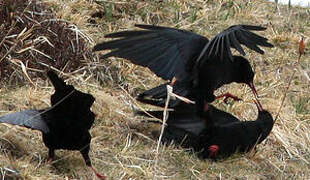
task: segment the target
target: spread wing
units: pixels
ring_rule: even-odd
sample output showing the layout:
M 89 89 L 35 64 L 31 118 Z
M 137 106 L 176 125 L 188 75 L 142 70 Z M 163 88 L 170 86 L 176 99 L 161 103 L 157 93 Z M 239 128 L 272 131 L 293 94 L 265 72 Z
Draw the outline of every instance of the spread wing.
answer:
M 148 25 L 140 25 L 135 25 L 135 26 L 146 30 L 126 31 L 118 32 L 106 35 L 105 37 L 112 38 L 119 38 L 119 39 L 97 44 L 94 48 L 93 51 L 106 50 L 112 50 L 112 51 L 100 57 L 105 58 L 113 56 L 127 59 L 135 64 L 147 67 L 158 76 L 166 80 L 171 80 L 174 76 L 179 80 L 188 77 L 191 68 L 194 64 L 194 62 L 199 55 L 204 46 L 208 43 L 208 39 L 197 34 L 187 31 L 167 27 Z
M 206 44 L 201 53 L 199 60 L 199 64 L 203 64 L 208 59 L 214 57 L 220 58 L 222 60 L 227 60 L 225 59 L 233 60 L 232 52 L 231 52 L 230 48 L 236 49 L 240 54 L 245 55 L 245 53 L 241 45 L 244 45 L 249 48 L 261 54 L 265 54 L 263 50 L 259 48 L 259 46 L 268 47 L 273 47 L 273 45 L 268 42 L 267 43 L 268 39 L 258 35 L 250 31 L 262 31 L 266 29 L 265 27 L 248 25 L 234 25 L 223 31 L 217 35 L 211 40 Z
M 5 115 L 1 117 L 0 118 L 0 123 L 5 123 L 9 124 L 22 126 L 25 127 L 36 130 L 39 130 L 45 133 L 49 133 L 49 129 L 46 123 L 41 115 L 41 111 L 35 110 L 26 110 L 24 111 L 18 112 Z

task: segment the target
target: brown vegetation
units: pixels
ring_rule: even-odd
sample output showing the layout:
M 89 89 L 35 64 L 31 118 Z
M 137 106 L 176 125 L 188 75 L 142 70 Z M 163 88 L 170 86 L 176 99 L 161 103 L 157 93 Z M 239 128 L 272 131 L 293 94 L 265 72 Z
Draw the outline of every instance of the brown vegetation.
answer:
M 98 116 L 91 131 L 93 138 L 91 145 L 92 150 L 90 154 L 95 167 L 111 179 L 235 179 L 309 179 L 310 149 L 310 114 L 310 99 L 309 88 L 310 82 L 309 43 L 305 45 L 305 54 L 298 63 L 300 34 L 304 36 L 306 42 L 310 35 L 310 10 L 305 8 L 280 6 L 261 0 L 254 1 L 234 0 L 201 0 L 191 1 L 179 0 L 157 1 L 150 0 L 140 1 L 88 1 L 84 0 L 68 1 L 51 0 L 46 4 L 33 0 L 32 6 L 23 5 L 17 10 L 12 0 L 4 0 L 2 4 L 9 2 L 9 6 L 1 6 L 1 23 L 0 65 L 1 69 L 0 115 L 26 109 L 48 107 L 52 87 L 40 78 L 47 66 L 42 64 L 50 65 L 64 72 L 63 76 L 80 90 L 91 93 L 97 99 L 92 109 Z M 103 34 L 132 28 L 135 23 L 157 24 L 186 29 L 210 37 L 231 25 L 240 23 L 261 25 L 268 28 L 262 35 L 267 36 L 276 47 L 272 49 L 267 49 L 264 56 L 248 50 L 247 56 L 256 72 L 255 82 L 263 107 L 276 116 L 291 76 L 296 70 L 278 119 L 270 136 L 259 146 L 257 154 L 236 155 L 220 162 L 202 161 L 178 147 L 170 146 L 160 146 L 159 156 L 156 156 L 156 139 L 152 139 L 152 131 L 161 127 L 140 123 L 141 118 L 133 116 L 132 107 L 138 106 L 133 97 L 142 90 L 153 87 L 162 81 L 148 70 L 119 59 L 98 60 L 97 56 L 88 51 L 95 43 L 104 40 Z M 47 150 L 44 146 L 38 132 L 18 127 L 0 124 L 0 161 L 1 173 L 6 172 L 11 176 L 27 179 L 63 179 L 67 177 L 79 179 L 90 179 L 95 177 L 86 167 L 78 152 L 62 151 L 56 152 L 60 158 L 52 165 L 46 164 Z M 242 98 L 243 102 L 230 102 L 226 105 L 221 100 L 214 103 L 217 107 L 230 112 L 244 120 L 252 120 L 256 118 L 257 112 L 250 89 L 242 85 L 232 84 L 218 90 L 231 92 Z M 45 15 L 30 16 L 33 6 L 44 12 Z M 63 32 L 54 37 L 46 31 L 48 24 L 53 31 Z M 28 84 L 22 87 L 8 86 L 7 82 Z M 26 15 L 39 22 L 43 21 L 51 23 L 42 23 L 38 28 Z M 26 23 L 18 24 L 18 17 L 22 17 Z M 51 48 L 57 44 L 62 44 L 60 48 Z M 44 55 L 51 57 L 55 62 Z

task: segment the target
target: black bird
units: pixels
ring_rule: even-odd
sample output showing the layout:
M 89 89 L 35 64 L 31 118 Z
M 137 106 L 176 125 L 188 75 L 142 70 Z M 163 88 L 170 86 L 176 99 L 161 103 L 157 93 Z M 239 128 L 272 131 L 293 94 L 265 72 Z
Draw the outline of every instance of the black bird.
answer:
M 185 148 L 193 148 L 202 159 L 209 158 L 216 159 L 222 157 L 226 157 L 238 151 L 241 152 L 248 152 L 256 145 L 261 143 L 270 133 L 273 127 L 274 122 L 270 113 L 262 108 L 260 104 L 254 101 L 258 108 L 258 116 L 256 121 L 241 121 L 236 117 L 209 104 L 205 104 L 202 114 L 193 113 L 194 111 L 190 108 L 197 108 L 193 105 L 188 104 L 186 109 L 184 105 L 183 111 L 170 111 L 167 122 L 163 135 L 163 142 L 168 144 L 172 142 Z M 147 113 L 138 110 L 137 114 L 150 117 L 153 116 L 157 118 L 162 118 L 162 111 L 147 111 Z
M 55 155 L 54 151 L 58 149 L 75 150 L 79 150 L 81 153 L 87 166 L 89 166 L 95 173 L 97 177 L 102 178 L 106 177 L 97 172 L 95 168 L 92 165 L 88 154 L 90 149 L 91 136 L 89 132 L 95 118 L 95 114 L 90 109 L 95 100 L 95 99 L 92 95 L 81 92 L 75 89 L 72 85 L 68 85 L 52 71 L 48 71 L 47 74 L 55 89 L 55 93 L 51 97 L 51 103 L 52 107 L 40 110 L 29 110 L 8 114 L 0 117 L 0 122 L 21 126 L 41 131 L 44 143 L 48 148 L 49 151 L 48 156 L 49 162 L 53 160 Z
M 253 83 L 254 73 L 248 61 L 244 58 L 240 56 L 234 56 L 234 61 L 225 61 L 221 63 L 221 67 L 217 61 L 212 61 L 205 66 L 203 72 L 205 77 L 203 81 L 205 92 L 204 92 L 209 98 L 208 102 L 211 102 L 217 98 L 225 97 L 225 103 L 228 97 L 232 98 L 235 100 L 241 100 L 241 99 L 229 93 L 226 93 L 219 96 L 214 96 L 214 91 L 223 85 L 228 84 L 233 82 L 240 83 L 244 83 L 250 86 L 256 97 L 257 93 Z M 149 104 L 156 106 L 164 107 L 165 105 L 167 94 L 167 90 L 166 86 L 170 83 L 166 83 L 146 91 L 138 95 L 136 99 L 141 102 Z M 175 93 L 181 96 L 186 97 L 190 99 L 195 98 L 196 91 L 192 88 L 185 85 L 180 81 L 176 81 L 173 87 Z M 169 103 L 169 107 L 173 108 L 179 105 L 181 100 L 177 99 L 171 99 Z
M 232 66 L 236 61 L 237 63 L 234 67 L 241 66 L 247 64 L 246 62 L 242 63 L 238 63 L 240 57 L 232 55 L 230 48 L 234 48 L 243 55 L 246 55 L 241 45 L 242 44 L 255 51 L 261 54 L 265 53 L 257 46 L 273 47 L 273 45 L 267 42 L 267 39 L 250 31 L 252 30 L 261 31 L 267 29 L 263 27 L 248 25 L 234 25 L 223 31 L 210 40 L 200 35 L 188 31 L 166 27 L 150 25 L 141 25 L 139 24 L 135 26 L 146 30 L 125 31 L 104 35 L 108 38 L 119 38 L 119 39 L 97 44 L 92 51 L 107 50 L 113 50 L 100 58 L 105 58 L 113 56 L 128 59 L 135 64 L 147 67 L 151 70 L 158 76 L 166 80 L 170 80 L 171 84 L 178 87 L 176 92 L 180 91 L 182 96 L 193 96 L 199 109 L 203 109 L 205 102 L 212 102 L 215 98 L 213 94 L 214 87 L 218 87 L 218 84 L 225 84 L 226 78 L 230 77 L 230 74 L 226 74 L 227 66 Z M 248 84 L 252 89 L 253 93 L 256 94 L 252 81 L 251 72 L 241 77 L 243 82 Z M 205 83 L 206 78 L 211 82 L 213 77 L 215 79 L 210 88 L 210 83 Z M 240 70 L 248 70 L 241 68 L 236 70 L 237 73 Z
M 163 133 L 162 140 L 163 143 L 169 144 L 173 143 L 174 144 L 179 145 L 184 148 L 192 148 L 197 147 L 200 139 L 199 135 L 208 127 L 209 121 L 212 122 L 212 126 L 217 125 L 223 125 L 228 124 L 234 122 L 239 122 L 239 119 L 234 116 L 211 105 L 204 106 L 208 108 L 202 111 L 207 111 L 202 115 L 196 113 L 197 106 L 191 104 L 187 104 L 183 102 L 174 108 L 174 111 L 169 111 L 169 115 L 166 122 L 166 126 Z M 136 114 L 148 117 L 154 117 L 159 119 L 163 119 L 163 111 L 137 111 Z M 160 123 L 159 121 L 148 120 L 145 122 Z M 200 150 L 199 148 L 196 149 Z
M 202 117 L 207 119 L 207 127 L 202 131 L 198 137 L 195 145 L 193 145 L 196 152 L 199 152 L 199 156 L 202 158 L 209 158 L 216 159 L 222 157 L 226 157 L 236 152 L 247 152 L 254 148 L 258 144 L 265 140 L 270 133 L 273 127 L 274 123 L 272 116 L 268 111 L 264 110 L 260 104 L 255 101 L 258 109 L 258 118 L 254 121 L 237 121 L 229 123 L 221 124 L 216 124 L 216 119 L 213 119 L 214 115 L 212 109 L 210 112 L 208 105 L 206 104 Z
M 169 128 L 172 129 L 172 127 L 183 129 L 184 131 L 194 133 L 192 134 L 198 135 L 206 126 L 206 121 L 199 116 L 197 114 L 195 110 L 196 106 L 192 104 L 181 103 L 180 105 L 176 107 L 173 111 L 169 111 L 169 113 L 168 118 L 166 122 L 167 126 L 165 129 Z M 148 117 L 154 117 L 159 119 L 163 119 L 163 111 L 159 110 L 160 111 L 145 111 L 147 112 L 141 111 L 137 111 L 136 114 Z M 160 123 L 162 122 L 156 120 L 155 121 L 149 120 L 145 122 L 149 122 Z

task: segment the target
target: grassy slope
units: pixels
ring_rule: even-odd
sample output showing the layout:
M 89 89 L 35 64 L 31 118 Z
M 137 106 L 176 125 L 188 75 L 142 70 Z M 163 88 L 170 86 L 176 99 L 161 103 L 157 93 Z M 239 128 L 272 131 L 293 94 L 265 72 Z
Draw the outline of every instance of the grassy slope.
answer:
M 230 25 L 242 23 L 263 25 L 269 28 L 261 34 L 269 38 L 275 44 L 277 48 L 267 49 L 264 56 L 248 51 L 247 55 L 256 71 L 255 83 L 259 92 L 263 106 L 275 116 L 279 107 L 290 77 L 296 66 L 297 70 L 280 116 L 271 134 L 263 144 L 259 145 L 257 154 L 236 155 L 224 161 L 217 162 L 201 161 L 177 147 L 161 147 L 158 158 L 158 163 L 155 168 L 157 142 L 151 139 L 152 135 L 151 131 L 160 128 L 152 125 L 141 124 L 139 118 L 133 116 L 131 105 L 136 105 L 132 98 L 138 91 L 155 86 L 162 81 L 147 70 L 133 65 L 125 61 L 113 61 L 113 57 L 104 64 L 106 72 L 102 75 L 107 83 L 101 85 L 92 78 L 86 80 L 80 77 L 73 78 L 70 82 L 80 89 L 92 93 L 97 99 L 92 109 L 98 115 L 91 132 L 93 136 L 91 156 L 94 166 L 112 179 L 150 179 L 154 177 L 158 179 L 195 179 L 218 178 L 267 179 L 310 178 L 309 166 L 310 156 L 310 143 L 308 133 L 310 129 L 309 120 L 309 82 L 304 74 L 310 71 L 309 62 L 309 54 L 303 57 L 301 63 L 297 65 L 299 34 L 310 37 L 310 9 L 294 8 L 289 9 L 283 6 L 276 8 L 274 4 L 263 1 L 221 0 L 198 1 L 169 0 L 162 2 L 149 0 L 143 1 L 106 1 L 100 4 L 80 0 L 74 1 L 66 1 L 48 0 L 55 9 L 58 17 L 69 20 L 74 23 L 87 35 L 93 39 L 93 43 L 102 41 L 103 34 L 126 29 L 133 29 L 134 23 L 144 23 L 165 25 L 173 27 L 183 28 L 210 37 Z M 53 166 L 46 164 L 47 150 L 42 143 L 40 133 L 17 127 L 1 125 L 0 151 L 0 167 L 18 170 L 21 178 L 30 179 L 63 179 L 67 177 L 81 179 L 96 179 L 85 165 L 79 153 L 70 151 L 56 151 L 58 159 Z M 0 100 L 1 114 L 32 108 L 42 108 L 48 106 L 50 94 L 54 91 L 46 83 L 39 80 L 40 87 L 28 86 L 15 89 L 8 89 L 4 87 L 0 89 Z M 243 98 L 244 102 L 237 102 L 226 105 L 220 101 L 215 103 L 219 107 L 232 113 L 242 119 L 251 120 L 255 119 L 257 112 L 249 89 L 245 86 L 232 84 L 221 89 L 220 91 L 229 91 Z M 106 10 L 105 16 L 101 19 L 96 19 L 98 25 L 90 25 L 87 21 L 92 12 Z M 119 87 L 124 87 L 127 93 Z

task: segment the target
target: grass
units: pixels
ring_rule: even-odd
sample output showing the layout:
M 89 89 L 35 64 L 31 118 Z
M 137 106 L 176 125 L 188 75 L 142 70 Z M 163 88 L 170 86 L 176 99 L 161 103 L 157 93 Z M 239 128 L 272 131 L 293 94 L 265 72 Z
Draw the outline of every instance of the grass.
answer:
M 76 26 L 85 36 L 87 49 L 91 49 L 94 43 L 104 41 L 103 34 L 134 28 L 135 23 L 157 24 L 190 30 L 208 37 L 211 37 L 231 25 L 243 23 L 263 25 L 268 28 L 265 32 L 260 33 L 270 39 L 276 48 L 266 50 L 264 56 L 247 50 L 247 56 L 256 72 L 255 82 L 263 105 L 275 117 L 279 109 L 289 79 L 296 67 L 296 72 L 279 117 L 269 137 L 259 146 L 256 154 L 235 155 L 225 160 L 217 162 L 202 161 L 178 147 L 161 145 L 156 169 L 154 169 L 157 143 L 152 132 L 161 129 L 158 125 L 140 123 L 142 118 L 134 116 L 131 109 L 138 104 L 133 98 L 137 93 L 163 82 L 147 69 L 133 65 L 127 61 L 114 58 L 99 61 L 97 53 L 85 57 L 83 66 L 76 73 L 66 72 L 63 77 L 82 91 L 91 93 L 97 98 L 92 110 L 98 115 L 91 130 L 92 138 L 90 155 L 94 166 L 111 179 L 309 179 L 310 149 L 309 133 L 310 129 L 309 88 L 310 82 L 308 77 L 310 73 L 309 56 L 310 42 L 306 47 L 306 54 L 297 64 L 299 36 L 302 35 L 309 39 L 310 35 L 310 9 L 277 5 L 260 0 L 255 1 L 229 0 L 188 1 L 180 0 L 154 1 L 150 0 L 142 1 L 106 1 L 66 0 L 62 1 L 51 0 L 45 1 L 53 10 L 56 18 L 68 21 Z M 0 124 L 0 161 L 1 173 L 6 173 L 13 179 L 96 179 L 90 170 L 86 168 L 82 158 L 78 152 L 56 150 L 57 160 L 53 165 L 46 164 L 47 149 L 43 144 L 40 133 L 23 128 Z M 24 78 L 25 86 L 17 84 L 9 86 L 2 84 L 0 91 L 0 115 L 32 108 L 43 108 L 49 105 L 49 98 L 53 90 L 47 80 L 31 77 L 31 84 L 20 66 L 13 66 Z M 230 92 L 242 98 L 243 102 L 230 102 L 226 104 L 218 100 L 214 104 L 244 120 L 254 120 L 257 114 L 256 105 L 252 102 L 253 96 L 245 85 L 230 84 L 217 91 Z M 31 74 L 31 69 L 26 69 L 27 74 Z M 11 62 L 6 57 L 3 62 Z

